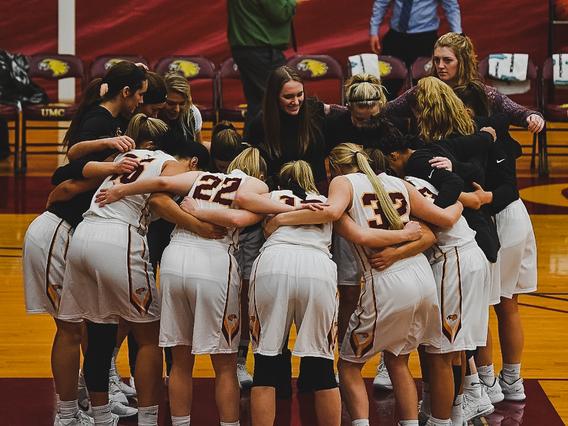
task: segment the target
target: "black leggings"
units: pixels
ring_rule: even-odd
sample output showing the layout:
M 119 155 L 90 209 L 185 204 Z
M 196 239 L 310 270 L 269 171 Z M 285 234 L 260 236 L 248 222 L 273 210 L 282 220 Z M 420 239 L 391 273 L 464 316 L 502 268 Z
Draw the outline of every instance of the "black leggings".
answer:
M 88 343 L 86 352 L 84 358 L 83 370 L 87 389 L 92 392 L 108 392 L 109 386 L 109 372 L 116 341 L 118 324 L 99 324 L 86 321 Z

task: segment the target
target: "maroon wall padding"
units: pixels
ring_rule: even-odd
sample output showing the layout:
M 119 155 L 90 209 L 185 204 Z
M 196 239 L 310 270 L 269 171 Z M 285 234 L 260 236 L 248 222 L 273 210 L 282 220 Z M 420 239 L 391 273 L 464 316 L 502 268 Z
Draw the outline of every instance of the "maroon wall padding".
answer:
M 114 53 L 143 55 L 153 64 L 160 58 L 167 55 L 204 55 L 218 64 L 230 54 L 226 38 L 226 0 L 210 0 L 206 2 L 173 2 L 166 0 L 147 0 L 143 2 L 121 2 L 106 0 L 99 0 L 94 2 L 76 2 L 77 22 L 77 54 L 87 62 L 100 55 Z M 480 57 L 496 51 L 529 53 L 537 65 L 542 64 L 546 55 L 548 7 L 547 1 L 521 0 L 499 2 L 488 0 L 461 0 L 463 31 L 473 39 Z M 356 2 L 346 2 L 342 0 L 311 0 L 298 6 L 295 23 L 299 54 L 327 54 L 333 56 L 344 66 L 349 55 L 369 51 L 368 30 L 372 0 L 360 0 Z M 8 12 L 0 22 L 0 49 L 29 54 L 44 52 L 55 52 L 57 48 L 57 2 L 8 0 L 2 0 L 3 10 Z M 557 31 L 557 48 L 568 45 L 568 27 Z M 207 90 L 196 85 L 193 96 L 198 99 L 200 90 Z M 444 21 L 441 31 L 447 31 L 448 27 Z M 388 28 L 383 25 L 381 32 Z M 294 53 L 289 50 L 287 56 Z

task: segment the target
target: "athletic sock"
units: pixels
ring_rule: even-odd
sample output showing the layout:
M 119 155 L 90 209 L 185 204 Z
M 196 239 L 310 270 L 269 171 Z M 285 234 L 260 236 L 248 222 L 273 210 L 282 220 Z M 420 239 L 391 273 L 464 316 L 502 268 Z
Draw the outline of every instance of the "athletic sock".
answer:
M 369 420 L 367 419 L 357 419 L 352 421 L 352 426 L 369 426 Z
M 235 422 L 220 422 L 220 426 L 240 426 L 240 421 L 238 420 Z
M 172 424 L 172 426 L 190 426 L 190 415 L 186 415 L 188 416 L 171 416 Z
M 60 419 L 70 419 L 75 417 L 79 409 L 78 404 L 78 400 L 76 399 L 71 401 L 58 401 L 58 410 Z
M 463 402 L 463 394 L 459 394 L 454 397 L 453 405 L 456 406 L 461 405 Z
M 432 416 L 430 416 L 429 421 L 428 419 L 427 425 L 438 426 L 443 426 L 452 425 L 452 423 L 451 419 L 446 419 L 444 420 L 436 418 Z
M 117 375 L 116 363 L 116 359 L 120 348 L 116 347 L 115 347 L 113 351 L 113 354 L 111 360 L 111 365 L 109 373 L 109 376 L 112 376 Z
M 111 412 L 110 404 L 106 404 L 101 406 L 92 406 L 92 414 L 94 421 L 95 426 L 108 426 L 113 424 L 113 418 Z
M 249 339 L 243 339 L 241 338 L 239 342 L 238 350 L 237 355 L 237 364 L 244 365 L 246 364 L 246 360 L 248 352 L 249 343 Z
M 417 426 L 419 425 L 419 421 L 417 420 L 400 420 L 398 424 L 400 425 L 398 426 Z
M 478 373 L 465 376 L 464 380 L 464 384 L 463 388 L 465 393 L 469 395 L 474 396 L 478 398 L 481 396 L 481 388 Z
M 493 364 L 489 364 L 491 365 L 483 366 L 478 366 L 477 368 L 479 377 L 484 383 L 488 385 L 492 385 L 494 381 L 495 376 L 494 373 L 494 368 Z
M 142 407 L 138 407 L 138 426 L 158 426 L 158 405 L 154 405 L 152 406 Z
M 521 364 L 520 363 L 518 364 L 503 364 L 503 367 L 501 373 L 502 377 L 504 381 L 510 384 L 513 383 L 519 379 L 520 377 Z

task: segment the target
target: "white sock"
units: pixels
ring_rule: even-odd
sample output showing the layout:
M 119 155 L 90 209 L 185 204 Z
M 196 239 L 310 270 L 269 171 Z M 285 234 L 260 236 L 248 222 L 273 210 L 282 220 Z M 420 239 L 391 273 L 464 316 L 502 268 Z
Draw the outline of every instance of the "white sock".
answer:
M 240 426 L 240 421 L 238 420 L 235 422 L 220 422 L 220 426 Z
M 357 419 L 352 421 L 352 426 L 369 426 L 369 420 L 367 419 Z
M 190 426 L 190 415 L 186 415 L 188 416 L 171 416 L 172 424 L 172 426 Z
M 476 387 L 480 384 L 479 377 L 478 373 L 473 373 L 475 374 L 468 375 L 464 377 L 464 389 L 466 388 L 471 389 Z
M 95 426 L 107 426 L 113 424 L 113 419 L 111 413 L 110 404 L 106 404 L 101 406 L 92 406 L 92 413 L 94 421 Z
M 521 363 L 517 364 L 503 364 L 503 368 L 502 369 L 501 374 L 505 382 L 509 383 L 509 384 L 513 383 L 520 378 Z
M 479 378 L 486 384 L 488 385 L 492 385 L 494 381 L 495 377 L 494 372 L 494 368 L 493 364 L 489 364 L 491 365 L 483 366 L 479 366 L 477 367 L 478 373 Z
M 120 348 L 116 347 L 115 347 L 113 351 L 113 354 L 111 360 L 111 368 L 110 366 L 109 376 L 113 376 L 118 374 L 116 366 L 116 359 Z
M 78 400 L 77 399 L 70 401 L 62 401 L 58 400 L 58 405 L 57 403 L 59 415 L 61 419 L 70 419 L 75 417 L 79 410 L 78 405 Z
M 437 426 L 441 426 L 452 425 L 452 423 L 451 419 L 446 419 L 444 420 L 436 418 L 432 416 L 430 416 L 429 421 L 428 419 L 427 425 Z
M 417 420 L 400 420 L 398 424 L 400 425 L 398 426 L 417 426 L 419 425 L 419 421 Z
M 138 407 L 138 426 L 158 426 L 158 405 L 154 405 L 152 406 L 142 407 Z
M 458 394 L 460 395 L 456 395 L 453 404 L 453 406 L 457 406 L 462 404 L 463 402 L 463 394 Z

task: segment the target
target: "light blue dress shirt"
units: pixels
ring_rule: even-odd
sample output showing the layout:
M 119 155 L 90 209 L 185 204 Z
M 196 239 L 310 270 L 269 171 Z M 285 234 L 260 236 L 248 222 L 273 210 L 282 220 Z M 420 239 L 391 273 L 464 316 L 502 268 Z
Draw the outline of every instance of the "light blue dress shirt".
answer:
M 438 3 L 441 3 L 444 10 L 452 32 L 462 33 L 461 18 L 459 5 L 457 0 L 413 0 L 408 26 L 407 33 L 420 33 L 438 30 L 440 22 L 437 12 Z M 372 14 L 370 22 L 370 35 L 377 35 L 379 27 L 384 17 L 388 6 L 393 0 L 375 0 L 373 5 Z M 394 0 L 394 4 L 393 11 L 390 23 L 390 27 L 396 31 L 400 32 L 399 22 L 403 4 L 406 0 Z

